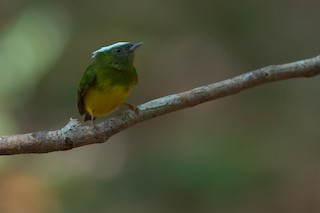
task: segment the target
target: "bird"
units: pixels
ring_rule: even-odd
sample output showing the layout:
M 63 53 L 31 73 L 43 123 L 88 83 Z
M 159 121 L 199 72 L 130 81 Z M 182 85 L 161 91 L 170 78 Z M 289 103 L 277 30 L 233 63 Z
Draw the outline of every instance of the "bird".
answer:
M 77 106 L 80 115 L 84 115 L 84 121 L 91 120 L 94 126 L 94 121 L 97 116 L 102 116 L 107 115 L 119 108 L 123 104 L 127 105 L 131 109 L 135 109 L 135 107 L 125 102 L 134 87 L 138 82 L 138 78 L 136 70 L 133 64 L 135 50 L 143 44 L 143 42 L 118 42 L 111 45 L 100 48 L 92 53 L 92 62 L 85 71 L 79 83 L 77 97 Z

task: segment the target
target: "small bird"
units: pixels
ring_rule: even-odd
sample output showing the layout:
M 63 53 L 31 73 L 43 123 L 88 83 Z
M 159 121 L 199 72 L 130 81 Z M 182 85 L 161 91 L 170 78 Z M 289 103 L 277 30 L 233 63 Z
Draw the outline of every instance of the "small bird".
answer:
M 93 60 L 86 70 L 79 84 L 78 89 L 77 104 L 80 115 L 85 115 L 84 121 L 90 120 L 94 123 L 95 117 L 106 115 L 114 111 L 123 104 L 128 105 L 131 109 L 135 108 L 131 105 L 124 102 L 138 81 L 137 73 L 135 68 L 133 65 L 134 57 L 134 53 L 137 48 L 143 44 L 142 42 L 119 42 L 114 44 L 100 48 L 92 53 Z

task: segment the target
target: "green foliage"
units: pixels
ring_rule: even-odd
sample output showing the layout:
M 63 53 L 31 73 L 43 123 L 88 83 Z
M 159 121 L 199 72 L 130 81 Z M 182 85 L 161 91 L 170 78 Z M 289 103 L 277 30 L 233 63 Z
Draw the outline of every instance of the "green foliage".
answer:
M 0 159 L 0 212 L 19 212 L 14 207 L 20 207 L 26 212 L 177 212 L 300 212 L 320 211 L 317 185 L 319 181 L 319 111 L 319 78 L 294 80 L 261 86 L 236 95 L 148 121 L 133 127 L 109 140 L 107 144 L 89 146 L 65 152 L 39 155 L 14 156 Z M 0 131 L 4 134 L 61 128 L 71 117 L 79 117 L 76 107 L 77 86 L 87 65 L 91 63 L 91 52 L 98 47 L 121 41 L 145 41 L 136 64 L 140 82 L 128 102 L 136 105 L 155 98 L 221 80 L 256 68 L 310 57 L 319 53 L 318 42 L 320 35 L 318 24 L 320 2 L 288 1 L 217 0 L 183 1 L 80 1 L 27 1 L 18 0 L 0 2 L 2 17 L 0 21 L 0 61 L 1 67 L 0 90 Z

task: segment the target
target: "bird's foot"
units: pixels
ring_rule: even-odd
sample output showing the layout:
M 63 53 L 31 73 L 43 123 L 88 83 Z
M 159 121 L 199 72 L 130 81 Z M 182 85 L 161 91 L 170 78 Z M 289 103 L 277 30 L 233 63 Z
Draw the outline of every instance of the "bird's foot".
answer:
M 130 110 L 134 111 L 137 115 L 139 115 L 139 111 L 138 107 L 137 107 L 125 102 L 125 103 L 122 104 L 126 105 Z

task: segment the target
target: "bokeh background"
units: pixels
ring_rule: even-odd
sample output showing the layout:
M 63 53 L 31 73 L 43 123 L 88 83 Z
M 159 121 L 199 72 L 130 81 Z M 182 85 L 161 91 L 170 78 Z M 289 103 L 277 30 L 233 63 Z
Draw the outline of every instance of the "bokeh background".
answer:
M 103 212 L 182 212 L 186 213 L 233 212 L 320 212 L 320 130 L 320 118 L 319 77 L 309 79 L 296 79 L 259 86 L 238 94 L 167 115 L 139 124 L 112 137 L 107 143 L 83 147 L 63 152 L 9 156 L 0 157 L 0 213 Z M 139 83 L 129 99 L 130 103 L 137 105 L 156 98 L 222 80 L 266 65 L 284 63 L 319 55 L 320 19 L 320 1 L 278 0 L 200 0 L 196 1 L 182 0 L 108 0 L 81 1 L 49 0 L 1 0 L 0 8 L 0 135 L 59 129 L 67 123 L 70 117 L 79 118 L 76 107 L 76 92 L 78 83 L 84 71 L 91 61 L 91 52 L 103 46 L 119 41 L 143 41 L 144 45 L 137 51 L 135 63 L 139 76 Z

